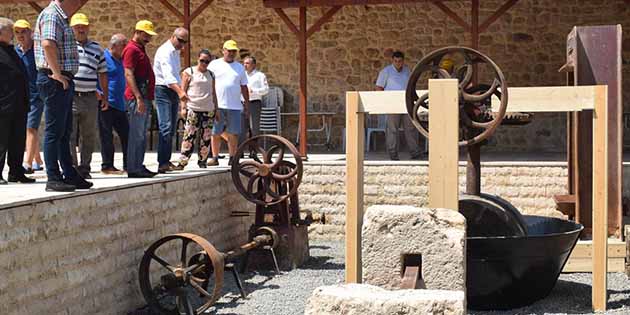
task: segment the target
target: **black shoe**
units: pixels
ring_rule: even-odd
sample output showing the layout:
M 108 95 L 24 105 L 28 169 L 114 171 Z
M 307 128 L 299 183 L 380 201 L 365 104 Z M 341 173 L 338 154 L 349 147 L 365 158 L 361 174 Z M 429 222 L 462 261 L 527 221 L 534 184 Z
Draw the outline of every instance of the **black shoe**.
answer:
M 91 182 L 86 181 L 85 179 L 80 176 L 75 176 L 74 178 L 70 179 L 66 179 L 63 181 L 67 184 L 68 184 L 72 185 L 76 187 L 76 189 L 90 189 L 93 185 L 93 183 Z
M 84 179 L 90 179 L 92 178 L 89 171 L 88 172 L 84 172 L 80 173 L 80 176 Z
M 156 173 L 148 171 L 149 170 L 142 170 L 142 171 L 135 173 L 128 173 L 128 177 L 131 178 L 151 178 L 155 176 L 156 174 Z
M 8 178 L 8 182 L 12 182 L 29 183 L 34 183 L 36 180 L 32 178 L 26 177 L 24 174 L 16 175 L 9 174 Z
M 75 191 L 76 187 L 76 186 L 69 184 L 66 183 L 62 181 L 47 181 L 45 190 L 51 192 L 51 191 L 60 192 L 70 192 Z
M 152 175 L 152 177 L 157 175 L 159 173 L 151 171 L 145 167 L 144 168 L 144 172 Z
M 221 159 L 225 158 L 225 156 L 220 154 L 216 157 L 219 159 Z
M 32 174 L 34 173 L 34 169 L 30 167 L 24 167 L 23 165 L 24 173 L 25 174 Z
M 207 164 L 208 165 L 206 161 L 202 161 L 198 162 L 199 169 L 200 168 L 207 168 Z
M 2 178 L 0 176 L 0 185 L 8 185 L 8 182 Z

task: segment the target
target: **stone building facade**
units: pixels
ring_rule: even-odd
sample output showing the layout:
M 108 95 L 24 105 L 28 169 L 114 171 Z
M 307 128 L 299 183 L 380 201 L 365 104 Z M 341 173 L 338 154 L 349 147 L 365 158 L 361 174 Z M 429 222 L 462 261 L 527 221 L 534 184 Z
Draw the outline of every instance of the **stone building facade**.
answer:
M 378 71 L 390 62 L 386 54 L 393 49 L 403 50 L 408 56 L 408 65 L 412 66 L 425 54 L 434 49 L 449 45 L 469 45 L 471 36 L 432 4 L 420 2 L 396 5 L 361 5 L 344 7 L 318 32 L 308 39 L 308 81 L 309 109 L 315 111 L 333 111 L 339 113 L 334 117 L 333 140 L 339 146 L 344 122 L 344 91 L 373 89 Z M 564 1 L 521 0 L 480 36 L 480 50 L 490 56 L 505 73 L 510 86 L 564 85 L 566 76 L 556 70 L 565 62 L 565 37 L 574 25 L 621 24 L 626 30 L 623 41 L 625 63 L 623 73 L 626 78 L 630 75 L 630 6 L 626 0 Z M 221 43 L 228 38 L 236 39 L 240 46 L 257 56 L 261 68 L 268 76 L 270 83 L 284 88 L 286 97 L 284 111 L 297 111 L 297 90 L 299 81 L 297 39 L 272 9 L 264 8 L 262 0 L 215 0 L 192 24 L 193 55 L 204 46 L 218 54 Z M 109 1 L 90 0 L 82 9 L 93 21 L 91 35 L 97 41 L 105 44 L 114 32 L 131 33 L 137 19 L 150 19 L 156 24 L 159 35 L 148 47 L 151 54 L 181 22 L 158 1 L 113 0 Z M 565 114 L 537 114 L 534 122 L 524 127 L 500 127 L 489 148 L 513 151 L 527 151 L 540 150 L 555 152 L 565 150 Z M 34 23 L 37 14 L 29 5 L 0 5 L 0 15 L 15 19 L 25 18 Z M 470 1 L 448 1 L 447 5 L 466 20 L 470 19 Z M 490 16 L 504 0 L 481 1 L 481 21 Z M 623 87 L 625 112 L 630 110 L 630 81 L 626 80 Z M 328 8 L 313 8 L 308 11 L 309 26 Z M 297 124 L 296 120 L 285 121 L 284 136 L 293 136 Z M 297 22 L 297 9 L 285 10 Z M 181 1 L 171 0 L 172 4 L 181 10 Z M 201 0 L 192 0 L 195 9 Z M 317 135 L 313 135 L 312 142 L 318 142 Z

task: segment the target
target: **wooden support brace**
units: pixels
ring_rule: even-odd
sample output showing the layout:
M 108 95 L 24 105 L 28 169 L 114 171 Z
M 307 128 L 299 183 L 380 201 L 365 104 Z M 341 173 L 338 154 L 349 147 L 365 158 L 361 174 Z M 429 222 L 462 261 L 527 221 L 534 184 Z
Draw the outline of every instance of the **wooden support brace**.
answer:
M 157 0 L 161 3 L 178 18 L 183 21 L 184 19 L 184 15 L 167 0 Z
M 197 9 L 194 10 L 190 17 L 191 22 L 192 21 L 198 17 L 213 1 L 214 0 L 206 0 L 198 6 Z
M 321 17 L 309 28 L 308 29 L 306 36 L 308 38 L 316 32 L 320 30 L 321 26 L 330 20 L 336 12 L 337 12 L 343 7 L 341 6 L 335 6 L 331 8 Z
M 42 11 L 43 9 L 40 5 L 35 2 L 28 2 L 28 3 L 32 8 L 38 12 L 38 13 Z
M 363 167 L 364 161 L 364 127 L 365 113 L 360 111 L 360 101 L 358 92 L 346 92 L 346 157 L 347 161 L 346 166 L 346 221 L 345 232 L 346 238 L 345 247 L 346 245 L 345 254 L 346 259 L 345 270 L 345 277 L 346 283 L 362 283 L 361 237 L 361 233 L 363 217 L 363 209 L 364 197 L 363 199 L 364 185 Z
M 504 14 L 507 11 L 515 5 L 518 0 L 507 0 L 503 5 L 488 18 L 482 23 L 480 24 L 479 29 L 479 33 L 482 33 L 486 31 L 488 27 Z
M 298 28 L 296 26 L 286 14 L 283 9 L 279 8 L 276 8 L 274 9 L 276 12 L 289 28 L 291 31 L 293 33 L 297 35 L 299 32 Z
M 432 103 L 437 106 L 429 106 L 429 182 L 428 189 L 429 195 L 428 204 L 429 208 L 443 208 L 457 211 L 459 191 L 458 182 L 458 148 L 459 115 L 458 92 L 458 81 L 454 79 L 430 79 L 428 85 Z
M 442 1 L 436 0 L 432 0 L 431 3 L 432 3 L 440 9 L 449 17 L 455 21 L 455 22 L 461 26 L 467 31 L 471 31 L 472 28 L 471 25 L 464 21 L 460 16 L 445 5 Z
M 607 232 L 608 221 L 607 217 L 608 211 L 608 191 L 609 179 L 608 156 L 608 109 L 607 101 L 608 97 L 607 86 L 597 86 L 593 115 L 593 208 L 593 234 L 592 232 L 593 241 L 592 306 L 594 311 L 598 312 L 607 310 L 607 252 L 608 230 Z

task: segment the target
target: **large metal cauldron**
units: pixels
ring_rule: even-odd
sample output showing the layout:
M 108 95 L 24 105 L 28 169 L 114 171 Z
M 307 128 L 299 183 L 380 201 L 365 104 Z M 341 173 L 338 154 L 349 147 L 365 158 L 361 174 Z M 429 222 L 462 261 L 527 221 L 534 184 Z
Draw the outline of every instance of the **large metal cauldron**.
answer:
M 462 196 L 460 200 L 460 211 L 467 219 L 467 294 L 468 308 L 476 310 L 498 310 L 522 307 L 545 297 L 551 292 L 569 256 L 577 241 L 583 226 L 574 222 L 560 219 L 536 216 L 521 216 L 516 209 L 506 201 L 497 197 L 482 194 L 481 196 Z M 478 199 L 486 199 L 487 203 L 481 203 Z

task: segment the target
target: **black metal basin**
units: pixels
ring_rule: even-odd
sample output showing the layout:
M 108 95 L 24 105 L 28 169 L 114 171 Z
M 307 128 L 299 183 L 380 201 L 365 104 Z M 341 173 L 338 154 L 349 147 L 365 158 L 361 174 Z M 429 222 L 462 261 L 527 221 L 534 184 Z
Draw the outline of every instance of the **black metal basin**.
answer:
M 547 296 L 551 291 L 557 281 L 559 275 L 577 241 L 583 226 L 574 222 L 555 218 L 532 216 L 523 216 L 527 230 L 527 235 L 507 236 L 483 236 L 467 238 L 467 299 L 469 308 L 475 310 L 500 310 L 516 308 L 528 305 Z

